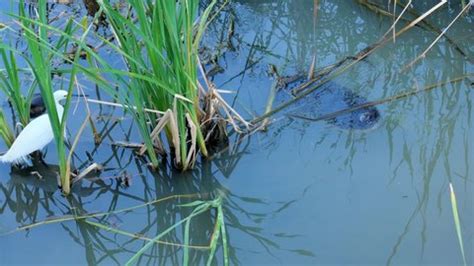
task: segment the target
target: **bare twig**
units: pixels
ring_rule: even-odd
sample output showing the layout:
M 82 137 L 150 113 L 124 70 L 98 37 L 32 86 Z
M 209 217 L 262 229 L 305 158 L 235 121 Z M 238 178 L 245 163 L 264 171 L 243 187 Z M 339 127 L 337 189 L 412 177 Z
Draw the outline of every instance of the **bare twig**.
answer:
M 402 17 L 408 8 L 411 4 L 412 0 L 409 0 L 405 7 L 400 14 L 395 20 L 392 25 L 383 36 L 384 39 L 392 30 L 393 32 L 393 36 L 392 36 L 394 43 L 396 39 L 396 26 L 398 22 Z M 396 1 L 394 1 L 394 11 L 395 11 L 396 5 Z M 394 12 L 393 16 L 395 17 L 395 12 Z
M 266 118 L 271 116 L 277 113 L 298 101 L 310 94 L 317 89 L 328 82 L 332 79 L 344 72 L 356 64 L 360 61 L 364 59 L 384 45 L 393 39 L 393 36 L 389 37 L 381 38 L 378 42 L 377 42 L 370 46 L 369 46 L 362 50 L 353 57 L 351 57 L 356 59 L 351 62 L 344 65 L 349 58 L 346 58 L 339 62 L 334 65 L 340 70 L 322 80 L 317 84 L 312 87 L 307 89 L 300 94 L 294 98 L 276 107 L 272 110 L 255 119 L 250 122 L 252 124 L 260 123 L 262 121 Z M 440 7 L 446 3 L 446 0 L 442 0 L 442 1 L 433 7 L 428 11 L 404 27 L 396 33 L 395 38 L 406 32 L 415 26 L 426 17 Z
M 144 147 L 144 145 L 140 143 L 133 143 L 121 141 L 116 141 L 112 143 L 112 146 L 116 146 L 121 147 L 133 149 L 140 149 Z
M 124 105 L 116 103 L 99 100 L 91 99 L 86 98 L 87 102 L 103 105 L 111 106 L 115 107 L 126 108 Z M 162 115 L 166 113 L 165 112 L 151 109 L 147 108 L 144 108 L 144 111 L 147 112 L 151 113 L 160 114 Z M 134 106 L 130 106 L 130 108 L 136 109 L 138 108 Z
M 434 84 L 427 86 L 421 89 L 416 86 L 410 91 L 379 100 L 367 102 L 348 108 L 317 117 L 318 118 L 313 118 L 297 115 L 292 114 L 288 116 L 314 122 L 331 119 L 339 116 L 345 114 L 353 112 L 360 109 L 371 107 L 398 100 L 421 93 L 422 92 L 427 92 L 433 90 L 433 89 L 442 87 L 448 84 L 452 84 L 460 82 L 470 77 L 474 76 L 474 72 L 463 76 L 452 79 L 448 81 Z
M 76 220 L 81 220 L 90 218 L 101 217 L 107 216 L 112 214 L 125 213 L 133 211 L 137 209 L 175 199 L 188 198 L 198 198 L 209 195 L 205 193 L 203 194 L 183 194 L 171 195 L 163 198 L 157 199 L 138 205 L 118 210 L 106 212 L 91 213 L 82 215 L 68 215 L 61 217 L 50 218 L 42 221 L 33 223 L 28 225 L 21 226 L 9 232 L 1 233 L 0 236 L 8 235 L 14 233 L 31 229 L 40 226 L 48 224 L 59 223 Z
M 444 35 L 450 28 L 458 19 L 460 17 L 470 8 L 472 2 L 469 3 L 469 4 L 465 6 L 462 10 L 446 28 L 442 30 L 442 31 L 434 41 L 428 46 L 424 52 L 419 55 L 416 59 L 411 62 L 402 69 L 403 71 L 411 67 L 422 58 L 424 58 L 428 52 L 439 40 L 440 38 L 444 36 Z
M 194 158 L 196 157 L 197 149 L 196 150 L 197 142 L 197 127 L 188 113 L 187 112 L 186 117 L 188 124 L 191 137 L 191 144 L 189 148 L 188 153 L 186 160 L 186 165 L 188 165 L 191 167 L 193 167 L 195 161 Z
M 92 172 L 95 171 L 102 171 L 103 167 L 103 166 L 97 163 L 94 163 L 92 164 L 84 170 L 73 180 L 73 184 L 76 183 Z

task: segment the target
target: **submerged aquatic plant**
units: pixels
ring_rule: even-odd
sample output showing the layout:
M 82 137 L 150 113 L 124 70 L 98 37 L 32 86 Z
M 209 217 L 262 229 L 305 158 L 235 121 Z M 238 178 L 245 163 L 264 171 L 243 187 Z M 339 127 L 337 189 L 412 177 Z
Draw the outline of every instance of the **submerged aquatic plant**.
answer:
M 212 209 L 216 209 L 216 219 L 214 229 L 209 246 L 209 256 L 207 261 L 207 265 L 211 265 L 216 256 L 216 250 L 218 246 L 219 239 L 222 239 L 223 259 L 223 265 L 229 265 L 229 260 L 227 236 L 224 218 L 224 212 L 222 207 L 223 201 L 222 195 L 213 200 L 205 201 L 197 200 L 187 204 L 180 205 L 183 207 L 190 207 L 194 209 L 192 211 L 188 216 L 177 222 L 152 239 L 147 243 L 135 254 L 129 259 L 126 265 L 135 265 L 143 254 L 154 245 L 163 237 L 184 224 L 184 236 L 183 265 L 189 265 L 190 261 L 189 255 L 190 245 L 190 226 L 192 219 Z

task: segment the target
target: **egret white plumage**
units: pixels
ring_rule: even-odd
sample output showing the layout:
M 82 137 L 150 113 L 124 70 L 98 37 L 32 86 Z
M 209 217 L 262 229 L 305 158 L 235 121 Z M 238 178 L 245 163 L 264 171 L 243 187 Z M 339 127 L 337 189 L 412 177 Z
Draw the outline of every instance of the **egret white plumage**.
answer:
M 45 113 L 30 122 L 20 133 L 13 143 L 9 150 L 2 156 L 0 156 L 0 162 L 7 163 L 13 163 L 24 162 L 29 154 L 42 149 L 50 143 L 54 138 L 54 136 L 49 117 L 47 113 Z M 64 109 L 60 102 L 62 100 L 66 99 L 68 92 L 63 90 L 54 91 L 54 99 L 59 119 L 61 119 L 63 115 Z

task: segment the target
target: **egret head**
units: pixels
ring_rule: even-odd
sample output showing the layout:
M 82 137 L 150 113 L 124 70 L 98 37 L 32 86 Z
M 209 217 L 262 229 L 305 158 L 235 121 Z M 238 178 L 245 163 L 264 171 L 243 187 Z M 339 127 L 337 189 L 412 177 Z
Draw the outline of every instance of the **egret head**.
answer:
M 55 102 L 58 103 L 62 100 L 66 99 L 66 98 L 68 94 L 68 92 L 64 90 L 59 90 L 55 91 L 53 95 L 54 95 Z

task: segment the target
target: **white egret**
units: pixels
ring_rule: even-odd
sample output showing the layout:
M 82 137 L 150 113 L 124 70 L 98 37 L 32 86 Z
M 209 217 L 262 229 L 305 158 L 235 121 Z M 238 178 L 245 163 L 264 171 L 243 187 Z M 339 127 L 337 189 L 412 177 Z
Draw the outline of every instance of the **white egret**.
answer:
M 47 113 L 45 113 L 30 122 L 20 133 L 13 143 L 9 150 L 2 156 L 0 156 L 0 162 L 7 163 L 16 163 L 25 162 L 28 155 L 47 146 L 54 138 L 54 136 L 49 117 Z M 54 91 L 54 99 L 59 118 L 60 120 L 63 115 L 64 109 L 60 102 L 62 100 L 66 99 L 68 92 L 63 90 Z

